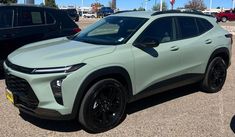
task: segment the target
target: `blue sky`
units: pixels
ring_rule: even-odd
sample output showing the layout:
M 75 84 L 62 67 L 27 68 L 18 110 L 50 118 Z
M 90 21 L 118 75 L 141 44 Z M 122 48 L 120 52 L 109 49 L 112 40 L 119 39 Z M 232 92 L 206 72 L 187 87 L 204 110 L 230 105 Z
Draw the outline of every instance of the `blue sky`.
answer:
M 137 8 L 143 5 L 144 1 L 145 0 L 117 0 L 117 7 L 121 9 L 121 10 L 125 10 Z M 213 4 L 212 7 L 215 8 L 219 6 L 222 7 L 227 8 L 231 8 L 232 6 L 232 0 L 213 0 Z M 80 7 L 82 0 L 56 0 L 56 2 L 59 6 L 64 5 L 79 5 Z M 109 1 L 112 1 L 110 0 L 84 0 L 84 6 L 90 6 L 90 4 L 96 1 L 98 1 L 106 6 L 107 6 Z M 175 7 L 183 7 L 185 3 L 186 3 L 190 0 L 176 0 L 174 8 Z M 155 2 L 155 0 L 150 0 L 150 2 L 148 2 L 148 9 L 151 9 Z M 205 3 L 208 8 L 209 8 L 209 4 L 210 0 L 204 0 Z M 42 3 L 44 1 L 42 0 L 35 0 L 35 3 L 38 4 Z M 164 0 L 168 3 L 168 7 L 170 7 L 170 0 Z M 22 3 L 25 1 L 23 0 L 17 0 L 20 2 L 18 3 Z M 156 0 L 157 3 L 161 2 L 159 1 L 161 0 Z

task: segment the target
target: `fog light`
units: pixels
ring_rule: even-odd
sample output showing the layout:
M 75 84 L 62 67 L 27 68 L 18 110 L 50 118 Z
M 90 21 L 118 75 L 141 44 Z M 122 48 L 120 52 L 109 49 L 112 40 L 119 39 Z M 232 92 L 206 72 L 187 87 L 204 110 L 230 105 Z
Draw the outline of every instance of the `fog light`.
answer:
M 53 94 L 55 98 L 55 99 L 57 102 L 58 103 L 62 105 L 63 105 L 62 92 L 62 87 L 61 89 L 62 83 L 64 78 L 60 78 L 62 79 L 57 79 L 51 82 L 51 86 Z

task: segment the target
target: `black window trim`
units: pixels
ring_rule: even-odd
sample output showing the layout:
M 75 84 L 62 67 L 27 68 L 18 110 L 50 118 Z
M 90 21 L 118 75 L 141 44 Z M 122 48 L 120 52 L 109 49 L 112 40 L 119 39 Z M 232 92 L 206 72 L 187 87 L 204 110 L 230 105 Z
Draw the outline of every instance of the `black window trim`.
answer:
M 54 25 L 58 22 L 57 21 L 53 15 L 54 14 L 49 13 L 47 10 L 44 10 L 44 15 L 45 25 Z M 47 14 L 48 14 L 53 18 L 54 22 L 52 23 L 48 23 L 47 20 Z
M 44 19 L 44 23 L 43 24 L 35 25 L 34 25 L 20 26 L 19 23 L 19 8 L 18 11 L 18 17 L 17 15 L 18 19 L 18 23 L 14 25 L 17 25 L 12 28 L 25 28 L 34 27 L 38 27 L 47 25 L 45 21 L 44 12 L 44 10 L 39 8 L 32 8 L 35 9 L 39 10 L 39 12 L 43 14 L 40 15 L 44 16 L 41 18 Z M 21 8 L 20 10 L 24 9 L 25 8 Z M 34 10 L 30 10 L 31 12 Z
M 177 31 L 177 36 L 176 40 L 182 40 L 189 39 L 200 36 L 210 31 L 210 30 L 214 28 L 214 26 L 211 22 L 204 18 L 199 17 L 187 16 L 174 16 L 174 17 L 176 21 L 176 25 L 178 29 L 177 28 L 178 33 Z M 183 37 L 179 35 L 182 35 L 180 26 L 179 25 L 177 19 L 179 17 L 189 17 L 194 18 L 194 21 L 196 25 L 197 31 L 197 35 L 196 35 L 192 37 L 185 38 L 181 38 Z M 210 23 L 213 27 L 210 29 L 202 33 L 199 32 L 199 29 L 198 24 L 196 19 L 201 19 L 205 20 Z
M 197 17 L 195 17 L 196 23 L 198 30 L 199 35 L 198 36 L 202 35 L 208 32 L 215 27 L 214 26 L 211 22 L 210 22 L 207 20 L 203 18 Z M 211 28 L 208 30 L 202 33 L 200 33 L 197 19 L 204 20 L 211 24 L 212 28 Z

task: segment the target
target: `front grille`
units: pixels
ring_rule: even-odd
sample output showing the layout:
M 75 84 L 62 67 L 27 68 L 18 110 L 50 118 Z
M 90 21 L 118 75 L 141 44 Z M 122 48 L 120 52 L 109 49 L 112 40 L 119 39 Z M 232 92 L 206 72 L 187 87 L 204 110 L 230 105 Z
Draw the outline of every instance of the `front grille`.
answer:
M 30 74 L 35 70 L 32 68 L 28 68 L 20 66 L 13 64 L 12 64 L 7 58 L 5 62 L 8 67 L 14 70 L 25 73 Z
M 39 102 L 31 87 L 27 81 L 18 77 L 11 75 L 6 75 L 6 77 L 5 79 L 7 88 L 12 92 L 15 98 L 15 104 L 21 104 L 29 108 L 34 109 L 37 107 Z

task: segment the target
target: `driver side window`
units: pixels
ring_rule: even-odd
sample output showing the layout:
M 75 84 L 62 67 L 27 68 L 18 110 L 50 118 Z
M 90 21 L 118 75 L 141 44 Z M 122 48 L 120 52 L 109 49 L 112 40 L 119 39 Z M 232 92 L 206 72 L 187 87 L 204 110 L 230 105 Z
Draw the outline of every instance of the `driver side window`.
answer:
M 141 36 L 138 40 L 140 43 L 147 39 L 152 39 L 150 40 L 158 41 L 160 43 L 164 43 L 169 42 L 175 40 L 174 32 L 173 28 L 174 24 L 173 19 L 172 17 L 165 17 L 156 20 L 147 27 L 145 31 L 141 34 Z

